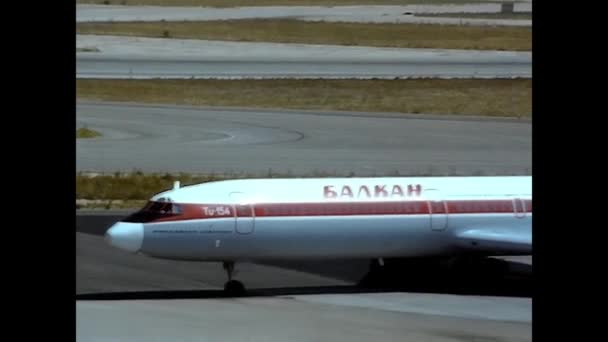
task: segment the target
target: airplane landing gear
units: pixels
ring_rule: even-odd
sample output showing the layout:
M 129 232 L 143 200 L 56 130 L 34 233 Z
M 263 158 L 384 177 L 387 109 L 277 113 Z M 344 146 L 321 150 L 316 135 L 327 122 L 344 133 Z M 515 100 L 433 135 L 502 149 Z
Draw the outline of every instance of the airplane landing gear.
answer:
M 235 264 L 233 261 L 226 261 L 222 263 L 224 269 L 227 273 L 228 277 L 228 282 L 225 283 L 224 290 L 225 294 L 231 296 L 243 296 L 246 292 L 244 285 L 240 281 L 234 280 L 232 278 L 234 272 L 234 268 Z
M 410 289 L 415 289 L 422 288 L 428 283 L 436 283 L 441 284 L 441 258 L 428 258 L 398 258 L 386 259 L 380 258 L 371 260 L 368 273 L 359 281 L 358 286 L 366 288 L 392 288 L 406 286 Z
M 452 260 L 450 265 L 453 273 L 457 273 L 461 276 L 465 276 L 472 279 L 481 277 L 485 279 L 498 278 L 504 277 L 509 271 L 509 264 L 507 261 L 499 259 L 486 257 L 460 257 Z

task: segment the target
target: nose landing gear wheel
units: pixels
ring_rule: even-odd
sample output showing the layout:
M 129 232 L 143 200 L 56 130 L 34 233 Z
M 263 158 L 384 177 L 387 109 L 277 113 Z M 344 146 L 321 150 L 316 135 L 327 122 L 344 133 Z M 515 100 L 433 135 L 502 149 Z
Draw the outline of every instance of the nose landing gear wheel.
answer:
M 231 296 L 241 296 L 246 294 L 246 291 L 244 286 L 240 281 L 234 280 L 230 280 L 225 284 L 224 289 L 225 294 Z
M 224 293 L 229 296 L 241 296 L 246 294 L 246 290 L 244 286 L 240 281 L 234 280 L 232 278 L 234 271 L 234 267 L 235 263 L 231 261 L 223 262 L 223 267 L 226 271 L 228 276 L 228 282 L 225 283 L 224 289 Z

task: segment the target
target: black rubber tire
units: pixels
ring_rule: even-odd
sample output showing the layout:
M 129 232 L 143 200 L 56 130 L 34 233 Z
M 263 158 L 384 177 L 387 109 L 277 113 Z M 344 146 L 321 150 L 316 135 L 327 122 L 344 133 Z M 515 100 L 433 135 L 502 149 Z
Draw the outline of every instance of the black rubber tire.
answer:
M 234 280 L 230 280 L 225 284 L 224 289 L 224 293 L 229 296 L 242 296 L 246 294 L 246 290 L 244 286 L 240 281 Z

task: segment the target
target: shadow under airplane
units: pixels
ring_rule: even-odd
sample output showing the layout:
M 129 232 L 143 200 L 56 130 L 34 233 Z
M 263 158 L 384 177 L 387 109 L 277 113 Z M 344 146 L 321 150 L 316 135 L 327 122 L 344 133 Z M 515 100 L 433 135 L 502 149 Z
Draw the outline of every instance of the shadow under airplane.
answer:
M 372 267 L 370 272 L 364 276 L 357 285 L 343 286 L 282 287 L 276 288 L 254 288 L 237 297 L 258 297 L 281 296 L 315 294 L 345 294 L 391 292 L 405 292 L 508 297 L 532 297 L 532 265 L 513 262 L 506 262 L 508 269 L 506 273 L 494 273 L 472 268 L 468 269 L 462 274 L 449 269 L 419 267 L 418 269 L 405 269 L 401 272 L 392 269 L 388 272 L 379 272 Z M 180 290 L 112 292 L 77 294 L 75 300 L 90 300 L 183 299 L 202 299 L 235 297 L 219 289 L 217 290 Z M 302 262 L 299 267 L 289 267 L 302 269 Z

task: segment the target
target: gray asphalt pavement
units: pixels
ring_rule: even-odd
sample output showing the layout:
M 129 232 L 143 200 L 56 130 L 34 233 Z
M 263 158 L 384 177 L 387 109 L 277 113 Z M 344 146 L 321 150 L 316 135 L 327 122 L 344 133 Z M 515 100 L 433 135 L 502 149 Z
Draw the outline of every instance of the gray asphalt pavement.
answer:
M 416 302 L 424 301 L 439 308 L 447 307 L 442 296 L 420 298 L 416 295 L 401 293 L 392 293 L 383 296 L 378 294 L 352 294 L 340 299 L 353 303 L 364 302 L 362 306 L 335 304 L 332 294 L 311 300 L 306 296 L 286 296 L 231 299 L 126 300 L 118 301 L 77 301 L 76 306 L 76 332 L 78 341 L 288 341 L 415 341 L 426 342 L 485 341 L 531 341 L 531 323 L 481 319 L 456 316 L 404 312 L 391 309 L 397 306 L 406 310 L 416 310 Z M 530 302 L 511 301 L 499 299 L 494 302 L 482 303 L 486 311 L 530 311 Z M 480 306 L 474 298 L 467 298 L 464 306 L 473 308 Z M 413 303 L 398 303 L 396 299 L 412 299 Z
M 439 49 L 407 49 L 300 44 L 259 43 L 109 36 L 77 35 L 76 48 L 96 48 L 97 52 L 78 52 L 76 62 L 77 78 L 295 78 L 414 78 L 427 77 L 450 78 L 499 78 L 532 77 L 531 52 L 483 51 Z
M 435 116 L 375 113 L 336 113 L 312 111 L 289 111 L 281 110 L 202 108 L 179 106 L 78 102 L 77 107 L 77 125 L 97 130 L 104 135 L 98 139 L 77 139 L 77 171 L 122 171 L 220 173 L 264 175 L 270 172 L 297 175 L 432 175 L 459 174 L 466 175 L 531 174 L 531 125 L 529 121 L 460 119 Z
M 197 21 L 247 19 L 291 19 L 311 21 L 346 22 L 385 23 L 453 24 L 483 25 L 531 26 L 531 20 L 487 19 L 419 17 L 415 14 L 434 13 L 443 13 L 482 12 L 495 13 L 501 11 L 501 5 L 497 3 L 480 4 L 379 6 L 274 6 L 219 8 L 198 7 L 112 6 L 88 5 L 77 5 L 76 17 L 78 22 L 111 21 Z M 532 8 L 531 3 L 516 3 L 513 11 L 522 12 L 531 12 Z
M 399 303 L 394 300 L 406 298 L 418 302 L 425 301 L 439 308 L 446 307 L 443 297 L 419 298 L 413 294 L 392 293 L 383 296 L 379 294 L 361 294 L 349 295 L 341 299 L 352 303 L 364 302 L 362 306 L 335 304 L 332 294 L 311 300 L 306 296 L 279 296 L 275 297 L 231 299 L 128 300 L 118 301 L 77 301 L 76 306 L 76 332 L 78 341 L 267 341 L 401 341 L 440 342 L 471 341 L 531 341 L 531 323 L 481 319 L 396 311 L 389 308 L 398 306 L 407 310 L 416 310 L 416 303 Z M 530 302 L 511 302 L 500 299 L 494 302 L 482 303 L 486 311 L 530 311 Z M 478 305 L 475 298 L 467 299 L 465 306 L 474 308 Z
M 148 79 L 154 78 L 177 79 L 276 79 L 284 78 L 299 79 L 356 79 L 459 78 L 511 78 L 531 76 L 530 65 L 518 63 L 454 63 L 448 62 L 437 64 L 422 60 L 411 62 L 354 62 L 308 61 L 288 62 L 256 61 L 242 60 L 238 61 L 206 60 L 187 61 L 174 59 L 168 60 L 160 60 L 133 58 L 104 58 L 80 55 L 77 59 L 77 78 Z

